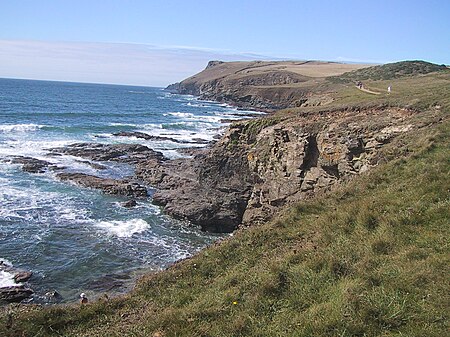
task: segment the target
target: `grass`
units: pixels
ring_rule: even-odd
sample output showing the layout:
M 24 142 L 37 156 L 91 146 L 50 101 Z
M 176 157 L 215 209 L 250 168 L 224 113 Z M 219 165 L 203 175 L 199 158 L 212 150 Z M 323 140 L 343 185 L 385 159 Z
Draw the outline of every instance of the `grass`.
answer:
M 343 82 L 352 82 L 364 80 L 391 80 L 401 78 L 405 76 L 415 76 L 421 74 L 425 74 L 442 71 L 446 71 L 447 67 L 444 65 L 438 65 L 423 61 L 402 61 L 399 62 L 381 65 L 356 70 L 332 77 L 331 80 L 336 83 Z
M 431 94 L 415 88 L 407 90 L 410 79 L 398 83 L 398 92 L 389 97 L 370 104 L 386 104 L 387 100 L 416 109 L 427 107 L 417 115 L 417 123 L 424 125 L 412 134 L 404 134 L 382 150 L 387 162 L 366 173 L 356 177 L 331 193 L 290 207 L 278 218 L 261 226 L 238 230 L 233 236 L 204 250 L 192 258 L 179 262 L 165 271 L 144 276 L 129 295 L 113 299 L 102 299 L 84 306 L 72 305 L 45 307 L 16 305 L 0 309 L 0 336 L 282 336 L 443 336 L 449 329 L 449 289 L 450 149 L 449 97 L 441 86 L 446 79 L 436 76 L 436 87 L 427 76 L 420 86 L 434 88 Z M 340 104 L 350 98 L 351 92 L 339 92 Z M 373 86 L 385 84 L 374 81 Z

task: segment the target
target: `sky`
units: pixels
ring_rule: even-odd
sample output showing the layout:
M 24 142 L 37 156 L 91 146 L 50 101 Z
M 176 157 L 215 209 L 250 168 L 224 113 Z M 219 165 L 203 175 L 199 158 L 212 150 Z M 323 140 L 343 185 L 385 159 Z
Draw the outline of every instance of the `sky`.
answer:
M 0 77 L 6 77 L 163 86 L 178 81 L 203 69 L 209 60 L 291 59 L 370 63 L 382 63 L 418 59 L 440 64 L 450 64 L 450 0 L 361 0 L 357 1 L 295 0 L 230 0 L 226 1 L 152 0 L 0 0 Z

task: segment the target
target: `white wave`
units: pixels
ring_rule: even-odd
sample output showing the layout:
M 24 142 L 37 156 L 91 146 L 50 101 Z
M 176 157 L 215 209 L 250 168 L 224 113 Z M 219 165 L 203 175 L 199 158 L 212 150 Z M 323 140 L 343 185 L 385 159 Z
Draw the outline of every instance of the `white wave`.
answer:
M 52 161 L 47 157 L 45 157 L 49 149 L 53 148 L 62 147 L 70 144 L 76 142 L 76 140 L 57 140 L 53 141 L 33 140 L 29 140 L 22 139 L 18 140 L 9 140 L 4 142 L 0 149 L 0 155 L 11 156 L 31 156 L 38 159 L 42 159 Z
M 86 221 L 88 218 L 89 212 L 87 209 L 78 207 L 72 207 L 62 204 L 64 205 L 55 205 L 55 209 L 58 215 L 58 217 L 64 220 L 77 221 Z
M 139 125 L 137 124 L 122 123 L 118 123 L 112 122 L 114 123 L 108 123 L 108 126 L 119 126 L 132 127 L 136 127 Z
M 6 265 L 7 266 L 12 267 L 13 265 L 10 261 L 5 258 L 0 258 L 0 264 Z
M 20 283 L 16 283 L 14 279 L 14 274 L 4 271 L 0 271 L 0 288 L 14 286 L 22 285 Z
M 111 221 L 102 221 L 96 224 L 96 226 L 102 229 L 107 231 L 110 235 L 114 235 L 118 237 L 130 237 L 134 234 L 143 232 L 151 226 L 144 220 L 140 219 L 131 219 L 124 221 L 117 220 Z
M 206 107 L 211 106 L 206 104 L 200 103 L 193 103 L 189 102 L 185 104 L 188 106 L 199 107 Z
M 162 247 L 165 251 L 164 255 L 170 260 L 174 261 L 186 258 L 192 255 L 187 249 L 182 247 L 178 241 L 171 237 L 166 235 L 162 235 L 160 236 L 153 236 L 149 238 L 144 239 L 140 239 L 140 242 L 148 244 L 150 246 L 157 246 L 160 250 Z
M 6 133 L 17 132 L 26 132 L 35 131 L 41 128 L 45 127 L 45 125 L 29 124 L 2 124 L 4 125 L 0 125 L 0 132 Z
M 169 112 L 168 115 L 175 116 L 175 117 L 188 118 L 194 118 L 195 116 L 195 115 L 191 113 L 177 112 Z

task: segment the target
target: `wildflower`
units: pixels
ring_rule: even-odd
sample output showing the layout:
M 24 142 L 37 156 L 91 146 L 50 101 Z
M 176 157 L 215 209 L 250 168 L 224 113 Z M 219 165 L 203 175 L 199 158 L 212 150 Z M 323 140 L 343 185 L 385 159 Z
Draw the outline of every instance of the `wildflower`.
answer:
M 233 305 L 237 305 L 239 303 L 237 301 L 233 301 L 232 303 Z

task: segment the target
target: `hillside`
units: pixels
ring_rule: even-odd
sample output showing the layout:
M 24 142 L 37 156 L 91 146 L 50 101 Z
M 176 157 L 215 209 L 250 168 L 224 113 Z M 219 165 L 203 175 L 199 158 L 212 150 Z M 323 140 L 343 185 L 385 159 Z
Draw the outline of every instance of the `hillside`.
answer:
M 398 79 L 407 76 L 414 76 L 426 74 L 433 72 L 446 71 L 447 67 L 444 65 L 438 65 L 422 61 L 402 61 L 404 62 L 399 62 L 376 66 L 360 69 L 342 74 L 333 76 L 332 81 L 340 82 L 352 82 L 364 80 L 389 80 Z
M 219 101 L 231 104 L 243 108 L 272 111 L 282 108 L 292 107 L 304 105 L 312 93 L 317 96 L 328 93 L 327 85 L 322 86 L 325 77 L 340 75 L 349 71 L 367 67 L 367 65 L 312 61 L 279 61 L 275 62 L 265 61 L 241 62 L 230 62 L 210 61 L 205 70 L 181 82 L 169 86 L 167 90 L 174 92 L 199 96 L 203 99 Z
M 237 196 L 248 198 L 242 213 L 247 226 L 240 226 L 232 235 L 190 258 L 179 262 L 164 271 L 144 276 L 129 295 L 111 299 L 102 296 L 96 301 L 85 306 L 73 305 L 48 307 L 13 305 L 0 309 L 0 335 L 11 336 L 372 336 L 443 336 L 449 328 L 449 248 L 450 124 L 450 71 L 444 70 L 426 74 L 401 76 L 387 80 L 365 80 L 365 86 L 383 94 L 371 95 L 359 90 L 353 85 L 335 84 L 324 78 L 330 100 L 327 104 L 293 107 L 254 120 L 237 122 L 215 146 L 196 157 L 193 164 L 179 161 L 167 167 L 152 161 L 137 171 L 143 179 L 160 181 L 159 201 L 180 217 L 198 214 L 204 218 L 206 228 L 211 224 L 207 218 L 213 210 L 220 214 L 217 219 L 231 219 L 230 208 L 242 212 Z M 183 193 L 169 187 L 183 185 L 196 195 L 198 200 L 183 199 Z M 178 213 L 169 200 L 177 195 L 186 208 Z M 171 180 L 170 173 L 177 167 L 178 180 Z M 191 177 L 200 177 L 203 189 L 198 188 L 197 181 Z M 211 196 L 217 191 L 217 207 Z M 389 84 L 393 89 L 389 95 L 385 90 Z

